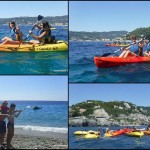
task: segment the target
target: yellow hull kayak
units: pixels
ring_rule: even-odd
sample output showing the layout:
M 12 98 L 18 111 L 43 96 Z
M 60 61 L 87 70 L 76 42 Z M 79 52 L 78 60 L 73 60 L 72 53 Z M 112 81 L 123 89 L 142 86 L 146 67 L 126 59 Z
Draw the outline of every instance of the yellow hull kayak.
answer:
M 78 131 L 74 132 L 74 135 L 84 135 L 88 134 L 88 131 Z
M 46 44 L 42 45 L 36 44 L 21 44 L 20 46 L 18 45 L 9 45 L 11 44 L 0 45 L 0 51 L 5 52 L 42 52 L 46 51 L 48 52 L 53 51 L 51 52 L 58 51 L 64 51 L 68 50 L 68 43 L 66 43 L 63 41 L 57 41 L 57 43 L 51 44 Z
M 93 134 L 99 134 L 99 132 L 90 130 L 88 131 L 76 131 L 75 130 L 74 135 L 80 135 Z
M 94 138 L 99 138 L 99 135 L 93 134 L 89 134 L 91 133 L 84 135 L 83 137 L 87 139 L 94 139 L 92 138 L 96 139 Z
M 141 137 L 145 134 L 142 132 L 129 132 L 131 133 L 126 133 L 126 135 L 136 137 Z

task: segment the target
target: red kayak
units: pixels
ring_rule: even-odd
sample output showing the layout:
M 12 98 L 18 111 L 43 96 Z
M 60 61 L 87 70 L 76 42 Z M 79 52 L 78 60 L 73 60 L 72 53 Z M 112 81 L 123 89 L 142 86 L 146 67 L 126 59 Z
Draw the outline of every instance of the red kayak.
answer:
M 128 64 L 137 63 L 150 62 L 150 57 L 138 57 L 132 56 L 125 58 L 120 58 L 117 56 L 113 56 L 109 57 L 94 57 L 94 61 L 97 67 L 99 68 L 103 68 L 114 67 Z

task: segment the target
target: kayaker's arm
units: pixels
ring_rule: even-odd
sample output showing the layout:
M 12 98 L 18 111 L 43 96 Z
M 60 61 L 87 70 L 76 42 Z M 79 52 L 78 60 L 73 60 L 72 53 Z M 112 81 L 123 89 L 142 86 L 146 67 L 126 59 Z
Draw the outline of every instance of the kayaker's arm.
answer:
M 34 38 L 39 39 L 37 40 L 42 40 L 45 35 L 47 34 L 46 31 L 41 34 L 40 36 L 37 36 L 32 33 L 32 31 L 29 31 L 29 34 Z

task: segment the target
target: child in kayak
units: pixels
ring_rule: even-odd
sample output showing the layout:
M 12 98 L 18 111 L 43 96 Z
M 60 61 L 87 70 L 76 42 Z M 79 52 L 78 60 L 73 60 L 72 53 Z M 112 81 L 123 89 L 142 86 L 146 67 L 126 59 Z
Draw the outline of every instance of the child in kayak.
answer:
M 38 40 L 31 40 L 30 43 L 39 44 L 39 43 L 46 44 L 51 43 L 52 42 L 51 35 L 51 28 L 50 30 L 51 27 L 47 21 L 43 21 L 40 25 L 39 27 L 36 23 L 35 26 L 36 27 L 39 29 L 38 34 L 39 32 L 39 36 L 34 35 L 31 30 L 30 32 L 29 30 L 29 34 L 34 38 Z
M 13 146 L 11 144 L 12 139 L 14 135 L 14 117 L 18 117 L 20 113 L 22 110 L 19 110 L 15 111 L 15 109 L 16 105 L 12 103 L 10 106 L 9 113 L 8 111 L 9 118 L 8 116 L 7 130 L 7 149 L 13 148 Z M 15 113 L 18 112 L 17 114 Z
M 15 22 L 11 22 L 9 23 L 10 33 L 10 37 L 6 37 L 2 39 L 2 43 L 0 45 L 9 44 L 15 44 L 13 45 L 20 44 L 22 41 L 22 33 L 19 28 L 19 27 L 16 26 Z
M 133 56 L 137 57 L 138 56 L 142 56 L 143 54 L 143 47 L 144 45 L 142 41 L 141 41 L 137 43 L 136 42 L 136 37 L 132 35 L 131 37 L 130 35 L 131 42 L 132 40 L 132 45 L 126 48 L 122 48 L 122 50 L 124 50 L 119 57 L 120 58 L 125 58 L 132 55 Z

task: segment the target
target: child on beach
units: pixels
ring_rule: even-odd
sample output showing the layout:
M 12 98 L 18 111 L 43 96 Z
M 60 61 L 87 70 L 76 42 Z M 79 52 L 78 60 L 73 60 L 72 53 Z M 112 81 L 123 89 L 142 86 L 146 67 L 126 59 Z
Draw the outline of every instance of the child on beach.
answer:
M 14 117 L 18 117 L 20 113 L 22 110 L 19 110 L 15 111 L 15 109 L 16 105 L 12 103 L 10 106 L 10 108 L 8 113 L 9 117 L 8 115 L 7 131 L 7 149 L 13 148 L 13 146 L 11 144 L 12 139 L 14 135 Z M 15 113 L 18 112 L 17 114 Z

